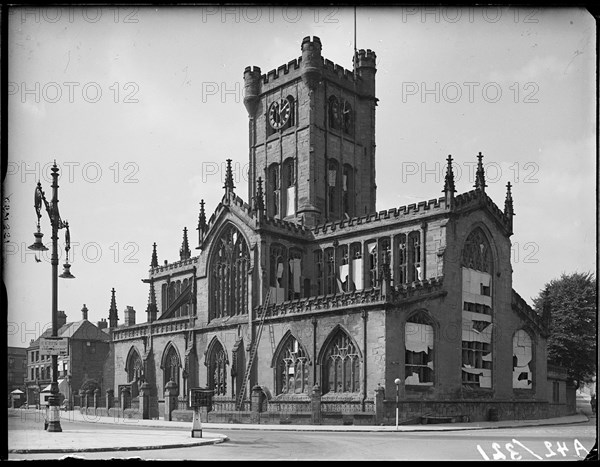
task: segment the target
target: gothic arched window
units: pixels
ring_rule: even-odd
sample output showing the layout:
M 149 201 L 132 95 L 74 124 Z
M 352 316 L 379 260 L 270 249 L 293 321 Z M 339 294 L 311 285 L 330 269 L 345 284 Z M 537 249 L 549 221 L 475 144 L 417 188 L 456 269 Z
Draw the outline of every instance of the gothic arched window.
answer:
M 434 361 L 433 357 L 434 337 L 434 330 L 432 322 L 425 312 L 419 312 L 413 315 L 407 320 L 405 328 L 405 385 L 433 385 L 434 381 Z
M 228 364 L 227 356 L 220 342 L 216 341 L 211 347 L 207 357 L 208 365 L 208 387 L 213 390 L 215 395 L 226 395 L 227 383 L 227 362 Z
M 360 377 L 361 365 L 360 358 L 357 347 L 347 333 L 340 328 L 338 328 L 330 340 L 323 355 L 322 362 L 323 373 L 322 376 L 322 388 L 323 394 L 330 392 L 341 393 L 356 393 L 360 391 Z
M 327 186 L 328 206 L 328 210 L 329 214 L 334 216 L 338 214 L 339 210 L 339 191 L 340 193 L 339 184 L 339 166 L 338 162 L 334 159 L 329 159 L 328 165 L 327 178 Z
M 273 244 L 270 248 L 270 280 L 271 294 L 270 303 L 280 303 L 286 300 L 286 282 L 288 275 L 286 272 L 286 248 L 278 244 Z
M 351 106 L 348 101 L 344 101 L 341 107 L 341 119 L 343 123 L 343 129 L 344 133 L 351 135 L 354 133 L 354 124 L 353 111 Z
M 125 368 L 127 373 L 127 382 L 132 385 L 132 397 L 136 397 L 141 383 L 143 380 L 143 367 L 142 360 L 136 349 L 132 349 L 128 357 L 127 363 Z
M 268 167 L 267 182 L 267 215 L 270 217 L 277 217 L 280 213 L 280 173 L 280 169 L 279 164 L 273 163 Z
M 242 235 L 236 227 L 230 224 L 222 232 L 214 243 L 210 265 L 210 319 L 247 314 L 247 306 L 249 255 L 248 247 Z
M 354 172 L 351 166 L 347 164 L 343 165 L 342 186 L 342 206 L 343 214 L 347 215 L 348 217 L 352 217 L 354 214 Z
M 513 337 L 513 388 L 518 389 L 532 389 L 533 385 L 533 373 L 532 369 L 533 363 L 533 347 L 532 340 L 528 333 L 525 330 L 521 329 L 516 331 Z
M 177 384 L 179 389 L 181 390 L 180 383 L 180 374 L 181 362 L 178 353 L 173 345 L 169 345 L 163 360 L 163 389 L 169 381 L 173 381 Z
M 330 96 L 328 103 L 328 117 L 329 127 L 333 129 L 340 129 L 341 124 L 340 119 L 340 113 L 339 102 L 335 96 Z
M 282 178 L 283 184 L 282 190 L 283 200 L 283 215 L 286 216 L 295 215 L 296 211 L 296 185 L 295 166 L 295 162 L 293 158 L 289 158 L 284 161 Z
M 285 339 L 278 352 L 275 363 L 276 367 L 276 394 L 299 394 L 308 392 L 309 384 L 309 372 L 310 362 L 305 350 L 293 335 L 289 334 Z
M 468 268 L 488 273 L 492 273 L 492 258 L 490 245 L 488 240 L 481 228 L 475 228 L 468 236 L 465 242 L 462 253 L 462 266 Z
M 420 231 L 413 231 L 408 234 L 408 281 L 411 282 L 422 280 L 422 276 L 421 271 L 422 271 L 421 256 L 421 235 Z

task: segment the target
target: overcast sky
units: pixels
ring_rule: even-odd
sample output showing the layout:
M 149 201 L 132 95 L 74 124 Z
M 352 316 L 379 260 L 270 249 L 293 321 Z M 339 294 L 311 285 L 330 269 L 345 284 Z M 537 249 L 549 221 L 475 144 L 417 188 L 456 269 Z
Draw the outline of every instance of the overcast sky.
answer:
M 4 182 L 4 279 L 8 294 L 8 345 L 24 347 L 51 323 L 51 256 L 29 251 L 37 225 L 32 195 L 39 178 L 48 199 L 52 196 L 50 168 L 54 159 L 61 168 L 59 195 L 61 218 L 69 221 L 72 246 L 69 257 L 76 280 L 59 280 L 59 306 L 72 321 L 81 319 L 81 307 L 86 303 L 92 323 L 107 317 L 114 286 L 121 325 L 127 304 L 137 309 L 137 322 L 145 322 L 148 287 L 140 281 L 148 275 L 153 242 L 157 242 L 159 263 L 178 260 L 183 228 L 187 226 L 193 255 L 198 254 L 196 230 L 200 199 L 205 199 L 209 218 L 221 198 L 224 159 L 233 159 L 238 195 L 247 201 L 248 119 L 243 102 L 243 71 L 246 66 L 259 66 L 264 73 L 300 56 L 300 43 L 305 36 L 320 36 L 324 57 L 350 70 L 354 44 L 353 10 L 330 7 L 312 8 L 236 7 L 158 8 L 44 8 L 14 9 L 9 16 L 9 127 L 7 176 Z M 507 181 L 512 183 L 515 213 L 513 243 L 513 286 L 529 304 L 547 282 L 565 273 L 596 271 L 596 163 L 595 24 L 592 16 L 582 9 L 444 8 L 363 8 L 357 8 L 357 49 L 373 49 L 377 55 L 376 94 L 379 100 L 376 114 L 377 210 L 388 209 L 442 196 L 445 159 L 450 153 L 455 161 L 457 192 L 472 190 L 477 152 L 484 153 L 489 196 L 503 209 Z M 41 224 L 45 244 L 50 247 L 50 223 L 44 211 Z

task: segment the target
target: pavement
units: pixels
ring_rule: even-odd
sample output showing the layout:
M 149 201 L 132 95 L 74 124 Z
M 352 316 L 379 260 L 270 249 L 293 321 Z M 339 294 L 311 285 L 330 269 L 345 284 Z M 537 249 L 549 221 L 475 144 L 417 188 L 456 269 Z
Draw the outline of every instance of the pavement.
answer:
M 8 409 L 8 416 L 17 416 L 27 423 L 25 429 L 8 430 L 8 453 L 67 453 L 113 451 L 127 451 L 176 448 L 222 443 L 228 440 L 227 436 L 219 433 L 220 430 L 307 431 L 314 432 L 325 431 L 348 432 L 430 432 L 514 428 L 537 426 L 572 424 L 588 422 L 589 418 L 584 411 L 565 417 L 534 420 L 506 420 L 490 422 L 486 421 L 463 423 L 386 426 L 340 425 L 290 425 L 202 423 L 202 438 L 191 438 L 192 422 L 129 419 L 84 415 L 78 411 L 61 411 L 61 424 L 62 432 L 47 432 L 44 428 L 44 410 L 28 409 Z M 121 425 L 119 429 L 105 429 L 98 431 L 93 426 L 98 423 L 113 425 Z M 87 422 L 90 429 L 74 428 L 67 421 Z M 39 422 L 39 428 L 29 428 L 36 425 L 31 421 Z M 138 429 L 142 427 L 152 427 L 156 430 Z M 85 447 L 80 446 L 85 439 Z

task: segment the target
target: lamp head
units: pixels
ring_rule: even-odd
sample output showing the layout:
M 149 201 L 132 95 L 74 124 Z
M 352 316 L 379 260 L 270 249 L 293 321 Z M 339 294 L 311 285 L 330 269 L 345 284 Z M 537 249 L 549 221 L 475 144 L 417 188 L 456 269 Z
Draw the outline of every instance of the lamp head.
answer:
M 72 279 L 76 277 L 70 273 L 70 269 L 71 265 L 67 263 L 66 262 L 63 266 L 64 268 L 63 272 L 59 277 L 66 279 Z
M 36 251 L 47 251 L 48 249 L 43 243 L 42 239 L 43 235 L 44 234 L 38 231 L 34 233 L 35 240 L 33 244 L 28 247 L 28 249 Z

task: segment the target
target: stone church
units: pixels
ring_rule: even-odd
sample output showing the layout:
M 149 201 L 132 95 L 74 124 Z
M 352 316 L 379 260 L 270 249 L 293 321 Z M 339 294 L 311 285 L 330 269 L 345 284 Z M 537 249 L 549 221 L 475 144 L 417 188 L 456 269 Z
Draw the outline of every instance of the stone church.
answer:
M 236 191 L 229 159 L 222 200 L 210 215 L 201 200 L 193 251 L 185 228 L 178 260 L 159 262 L 159 247 L 154 244 L 148 277 L 143 279 L 149 289 L 146 323 L 136 323 L 130 314 L 120 326 L 113 292 L 109 321 L 113 345 L 115 392 L 127 388 L 135 400 L 143 383 L 150 395 L 150 416 L 163 416 L 166 384 L 178 395 L 178 410 L 189 409 L 189 388 L 200 387 L 213 389 L 213 412 L 250 411 L 251 394 L 258 389 L 265 412 L 307 412 L 317 391 L 323 412 L 374 413 L 376 396 L 383 398 L 388 423 L 399 398 L 402 420 L 427 415 L 461 414 L 473 420 L 485 419 L 493 406 L 503 418 L 548 417 L 546 338 L 548 317 L 536 314 L 512 288 L 511 241 L 514 214 L 510 182 L 502 209 L 488 196 L 481 152 L 477 156 L 476 184 L 459 193 L 454 184 L 452 157 L 448 155 L 444 186 L 432 186 L 433 199 L 377 212 L 375 171 L 376 55 L 372 50 L 357 50 L 350 71 L 324 58 L 319 37 L 305 37 L 301 44 L 301 56 L 267 73 L 255 66 L 244 69 L 245 104 L 249 119 L 249 184 L 246 202 Z

